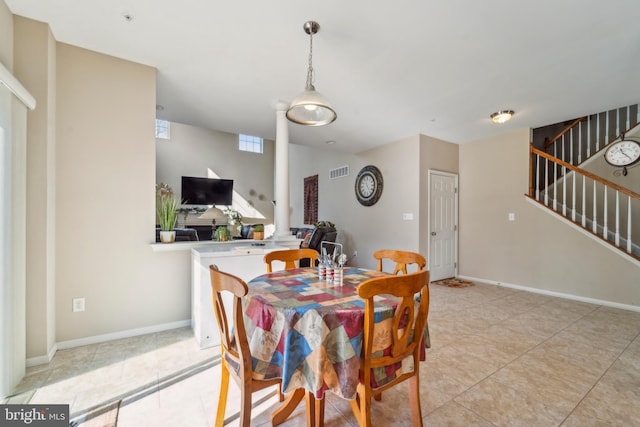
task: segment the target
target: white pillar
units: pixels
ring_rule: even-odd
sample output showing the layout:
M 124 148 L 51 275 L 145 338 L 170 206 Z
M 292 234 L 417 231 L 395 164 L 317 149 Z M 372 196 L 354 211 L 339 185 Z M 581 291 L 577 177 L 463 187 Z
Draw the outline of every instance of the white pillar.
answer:
M 276 115 L 276 135 L 275 158 L 275 225 L 274 240 L 291 240 L 294 236 L 291 235 L 290 229 L 289 206 L 290 208 L 289 191 L 289 150 L 288 123 L 285 115 L 290 104 L 283 101 L 279 101 L 275 103 Z

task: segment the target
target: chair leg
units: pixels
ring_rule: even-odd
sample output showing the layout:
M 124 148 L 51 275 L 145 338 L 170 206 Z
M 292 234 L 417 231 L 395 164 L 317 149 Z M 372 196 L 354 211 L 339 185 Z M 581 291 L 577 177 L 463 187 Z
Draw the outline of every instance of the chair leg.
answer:
M 240 427 L 250 427 L 251 423 L 251 416 L 252 396 L 252 392 L 250 387 L 244 386 L 241 391 L 239 422 Z
M 360 427 L 372 427 L 371 416 L 371 397 L 369 394 L 367 397 L 367 391 L 363 385 L 359 383 L 358 387 L 358 391 L 355 399 L 349 401 L 352 411 L 354 415 L 357 420 Z
M 323 427 L 324 425 L 324 415 L 325 403 L 324 398 L 322 399 L 316 399 L 315 404 L 315 423 L 316 427 Z
M 230 376 L 225 362 L 223 358 L 221 365 L 222 369 L 220 388 L 219 399 L 215 422 L 214 427 L 223 427 L 224 423 L 224 418 L 228 393 L 229 381 Z
M 361 427 L 372 427 L 371 414 L 371 395 L 366 395 L 361 397 L 360 403 L 361 417 L 362 422 Z
M 361 413 L 358 396 L 356 399 L 350 400 L 349 401 L 353 414 L 357 421 L 359 426 L 362 426 Z
M 314 394 L 310 391 L 306 391 L 306 400 L 305 398 L 306 406 L 306 416 L 307 418 L 306 423 L 307 427 L 316 427 L 316 412 L 317 408 L 316 401 Z
M 419 373 L 416 369 L 415 375 L 408 379 L 409 395 L 409 400 L 411 411 L 412 427 L 423 427 L 419 394 Z

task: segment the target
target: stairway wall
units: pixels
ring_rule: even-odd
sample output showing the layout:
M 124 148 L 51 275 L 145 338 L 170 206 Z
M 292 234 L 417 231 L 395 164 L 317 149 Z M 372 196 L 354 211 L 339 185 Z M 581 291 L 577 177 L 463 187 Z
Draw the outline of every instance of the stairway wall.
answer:
M 528 153 L 530 137 L 529 128 L 515 131 L 460 146 L 460 229 L 459 274 L 493 282 L 520 286 L 551 292 L 633 306 L 640 308 L 639 266 L 614 252 L 525 200 L 528 187 Z M 515 213 L 516 221 L 508 221 L 509 212 Z

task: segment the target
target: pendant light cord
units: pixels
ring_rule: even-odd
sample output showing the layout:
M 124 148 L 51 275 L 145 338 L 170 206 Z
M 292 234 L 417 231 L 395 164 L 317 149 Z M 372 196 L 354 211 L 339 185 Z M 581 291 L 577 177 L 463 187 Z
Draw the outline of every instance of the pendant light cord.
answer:
M 307 75 L 306 90 L 311 90 L 309 89 L 315 90 L 313 87 L 313 70 L 312 61 L 313 39 L 313 31 L 309 31 L 310 39 L 310 48 L 308 60 L 308 66 Z

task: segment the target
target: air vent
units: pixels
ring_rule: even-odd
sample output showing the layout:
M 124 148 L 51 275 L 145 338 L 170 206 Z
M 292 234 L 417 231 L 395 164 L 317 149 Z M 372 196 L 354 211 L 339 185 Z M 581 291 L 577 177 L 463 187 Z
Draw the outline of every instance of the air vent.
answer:
M 347 165 L 345 166 L 340 167 L 333 169 L 332 168 L 329 172 L 329 179 L 335 179 L 345 177 L 349 175 L 349 166 Z

